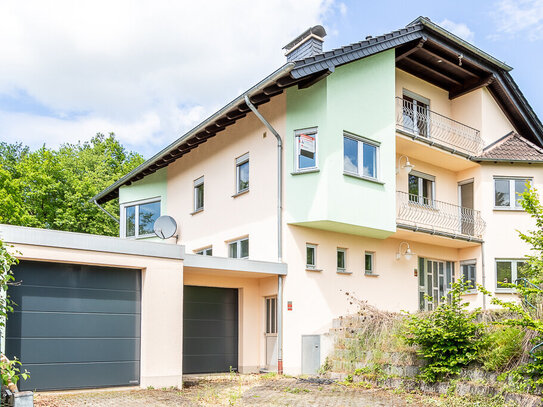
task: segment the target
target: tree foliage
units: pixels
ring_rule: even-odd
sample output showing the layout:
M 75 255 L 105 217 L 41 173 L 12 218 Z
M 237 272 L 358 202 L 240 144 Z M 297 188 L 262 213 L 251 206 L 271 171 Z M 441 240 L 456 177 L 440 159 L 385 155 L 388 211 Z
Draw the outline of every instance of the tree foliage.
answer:
M 481 345 L 482 325 L 476 322 L 479 310 L 470 313 L 467 309 L 470 303 L 462 302 L 461 296 L 468 290 L 466 285 L 462 280 L 453 284 L 448 301 L 442 303 L 432 312 L 428 314 L 412 314 L 407 321 L 403 336 L 408 345 L 417 345 L 419 354 L 429 363 L 421 369 L 421 377 L 424 381 L 433 382 L 460 373 L 460 369 L 476 359 Z
M 89 199 L 143 162 L 143 157 L 136 153 L 127 151 L 111 133 L 107 136 L 99 133 L 88 142 L 62 145 L 57 150 L 44 147 L 32 152 L 21 144 L 0 143 L 0 222 L 16 225 L 107 235 L 118 235 L 118 224 L 98 209 Z M 118 202 L 114 200 L 103 206 L 112 213 L 118 213 Z

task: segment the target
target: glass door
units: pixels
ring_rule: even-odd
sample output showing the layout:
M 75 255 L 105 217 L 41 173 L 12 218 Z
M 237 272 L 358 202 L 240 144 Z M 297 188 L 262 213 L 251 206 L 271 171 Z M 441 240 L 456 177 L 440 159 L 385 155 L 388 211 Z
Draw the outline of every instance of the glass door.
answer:
M 419 258 L 419 309 L 423 311 L 430 311 L 434 309 L 441 303 L 449 299 L 448 294 L 454 281 L 454 262 L 429 259 Z

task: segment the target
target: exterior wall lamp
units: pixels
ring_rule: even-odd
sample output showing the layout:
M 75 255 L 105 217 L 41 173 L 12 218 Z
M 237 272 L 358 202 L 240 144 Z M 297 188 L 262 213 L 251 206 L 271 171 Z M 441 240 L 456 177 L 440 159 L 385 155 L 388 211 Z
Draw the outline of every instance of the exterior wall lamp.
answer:
M 406 170 L 408 174 L 412 171 L 415 166 L 412 164 L 410 162 L 408 157 L 404 155 L 403 155 L 399 157 L 398 161 L 398 165 L 396 170 L 396 174 L 398 174 L 402 168 Z M 401 164 L 402 158 L 405 158 L 405 164 L 402 166 Z
M 413 253 L 408 242 L 402 241 L 399 246 L 398 251 L 396 254 L 396 260 L 400 260 L 402 255 L 406 258 L 405 259 L 409 261 L 415 253 Z M 402 245 L 406 245 L 407 246 L 404 252 L 402 254 Z

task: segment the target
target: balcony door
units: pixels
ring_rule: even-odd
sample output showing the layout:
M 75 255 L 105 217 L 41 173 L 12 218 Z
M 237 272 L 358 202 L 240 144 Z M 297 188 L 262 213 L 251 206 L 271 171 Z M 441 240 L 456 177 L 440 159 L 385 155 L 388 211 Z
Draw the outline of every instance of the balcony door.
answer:
M 403 91 L 403 127 L 416 135 L 424 137 L 429 137 L 430 132 L 429 107 L 430 100 L 406 90 Z
M 467 180 L 459 183 L 459 199 L 460 207 L 461 229 L 461 233 L 472 236 L 474 235 L 474 185 L 473 180 Z

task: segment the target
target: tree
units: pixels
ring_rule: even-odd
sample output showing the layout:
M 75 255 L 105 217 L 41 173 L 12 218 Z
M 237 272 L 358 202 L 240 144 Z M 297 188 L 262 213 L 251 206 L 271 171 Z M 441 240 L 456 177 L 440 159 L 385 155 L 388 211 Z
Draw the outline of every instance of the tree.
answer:
M 145 160 L 137 153 L 126 151 L 112 133 L 107 136 L 99 133 L 88 142 L 73 144 L 64 144 L 57 150 L 50 149 L 45 146 L 33 152 L 20 144 L 12 144 L 0 143 L 0 211 L 0 222 L 17 225 L 87 233 L 110 235 L 118 235 L 118 224 L 108 217 L 89 200 L 99 192 L 139 165 Z M 107 210 L 113 213 L 118 212 L 118 201 L 114 200 L 104 205 Z

